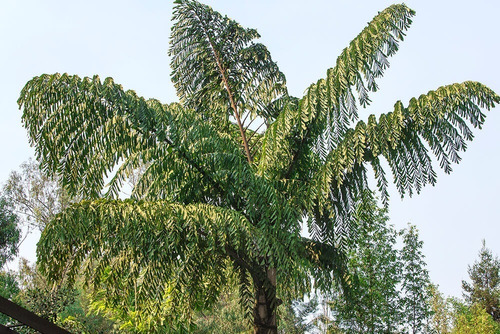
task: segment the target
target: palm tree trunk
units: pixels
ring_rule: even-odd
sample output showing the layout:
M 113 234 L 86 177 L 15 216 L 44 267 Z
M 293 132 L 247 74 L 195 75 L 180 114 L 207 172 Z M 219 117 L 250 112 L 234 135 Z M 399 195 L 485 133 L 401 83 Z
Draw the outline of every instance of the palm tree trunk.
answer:
M 268 285 L 263 281 L 259 280 L 255 282 L 255 287 L 256 293 L 254 311 L 254 334 L 277 334 L 276 309 L 277 305 L 276 298 L 276 268 L 268 268 L 266 271 Z

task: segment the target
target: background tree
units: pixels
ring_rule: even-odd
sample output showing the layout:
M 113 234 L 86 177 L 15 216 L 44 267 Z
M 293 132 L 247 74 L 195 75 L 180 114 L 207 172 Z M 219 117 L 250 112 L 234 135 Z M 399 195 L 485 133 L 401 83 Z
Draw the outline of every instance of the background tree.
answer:
M 17 255 L 18 249 L 18 245 L 20 241 L 21 231 L 19 224 L 19 218 L 14 211 L 13 206 L 9 199 L 0 194 L 0 269 L 7 262 Z
M 175 4 L 170 49 L 172 79 L 181 102 L 167 105 L 140 97 L 116 84 L 112 79 L 82 78 L 65 74 L 43 75 L 27 82 L 18 101 L 23 111 L 23 120 L 44 170 L 59 176 L 68 194 L 88 199 L 68 208 L 45 228 L 37 251 L 41 269 L 54 281 L 66 274 L 71 282 L 80 270 L 97 286 L 106 286 L 107 296 L 120 295 L 122 300 L 137 300 L 136 313 L 159 315 L 172 330 L 193 319 L 191 313 L 214 304 L 227 284 L 228 272 L 238 272 L 241 302 L 252 316 L 256 333 L 276 333 L 276 309 L 282 300 L 290 300 L 311 291 L 311 277 L 317 290 L 328 292 L 336 283 L 347 289 L 352 283 L 346 271 L 345 254 L 352 229 L 354 209 L 366 198 L 360 195 L 368 188 L 367 167 L 373 168 L 383 202 L 388 200 L 386 173 L 380 159 L 387 160 L 400 195 L 418 193 L 424 185 L 437 181 L 425 141 L 447 173 L 473 136 L 468 124 L 480 128 L 485 118 L 480 108 L 492 108 L 500 99 L 492 90 L 475 81 L 441 87 L 411 100 L 407 106 L 398 100 L 392 112 L 358 122 L 358 106 L 367 107 L 381 77 L 411 22 L 414 12 L 404 5 L 394 5 L 379 13 L 339 56 L 334 68 L 328 70 L 326 77 L 311 85 L 301 99 L 289 96 L 284 77 L 265 46 L 254 42 L 259 34 L 193 0 L 178 0 Z M 129 173 L 141 165 L 147 166 L 128 200 L 115 199 Z M 310 238 L 301 237 L 301 224 L 306 219 Z M 107 188 L 104 180 L 117 168 Z M 120 306 L 120 300 L 110 298 L 110 303 Z
M 115 323 L 99 314 L 91 312 L 91 292 L 85 288 L 80 280 L 73 288 L 65 284 L 59 286 L 51 284 L 36 270 L 36 266 L 30 265 L 25 259 L 21 259 L 18 272 L 10 271 L 0 271 L 0 295 L 11 300 L 38 315 L 51 321 L 75 334 L 96 333 L 123 333 L 116 328 Z M 4 325 L 20 325 L 17 321 L 0 313 L 0 323 Z M 16 327 L 17 333 L 39 333 L 25 326 Z
M 452 312 L 448 301 L 441 293 L 436 285 L 430 284 L 428 287 L 428 291 L 430 298 L 429 302 L 431 310 L 431 316 L 428 322 L 426 327 L 428 332 L 434 334 L 447 334 L 451 333 L 452 327 Z
M 73 202 L 78 200 L 78 198 L 71 199 L 67 193 L 61 186 L 58 177 L 50 177 L 41 170 L 39 162 L 31 159 L 21 164 L 20 171 L 12 171 L 2 189 L 2 193 L 12 204 L 15 211 L 27 226 L 36 228 L 42 231 L 49 222 L 53 219 L 56 214 L 61 212 L 69 206 Z
M 80 283 L 74 287 L 70 287 L 66 284 L 53 284 L 40 274 L 36 266 L 30 265 L 25 259 L 21 259 L 18 271 L 0 271 L 0 292 L 2 296 L 15 302 L 43 317 L 47 318 L 73 333 L 112 333 L 114 324 L 110 321 L 97 314 L 92 314 L 90 304 L 91 300 L 90 296 L 91 292 Z M 6 234 L 14 235 L 10 248 L 10 260 L 17 252 L 17 243 L 21 235 L 20 226 L 25 225 L 39 229 L 43 231 L 44 226 L 61 210 L 68 206 L 71 201 L 57 181 L 49 178 L 40 170 L 38 162 L 30 160 L 21 165 L 20 171 L 13 171 L 2 188 L 1 209 L 2 224 L 10 221 L 10 225 L 2 225 L 7 232 L 2 235 L 1 240 L 6 240 Z M 0 322 L 5 325 L 18 323 L 8 317 L 1 315 Z M 29 333 L 34 332 L 27 328 L 18 327 L 17 330 L 23 333 Z
M 494 321 L 491 315 L 487 313 L 485 309 L 478 303 L 468 306 L 457 301 L 454 302 L 455 309 L 454 320 L 454 327 L 451 333 L 454 334 L 467 334 L 471 333 L 478 334 L 496 334 L 500 333 L 500 325 Z
M 293 301 L 284 305 L 278 309 L 279 319 L 279 333 L 285 334 L 286 333 L 297 334 L 310 333 L 317 329 L 321 324 L 320 319 L 315 318 L 314 316 L 317 311 L 319 303 L 317 296 L 312 296 L 306 300 L 298 301 L 300 300 Z
M 403 245 L 400 256 L 402 271 L 402 277 L 401 282 L 402 288 L 401 309 L 405 324 L 405 326 L 413 334 L 423 332 L 430 315 L 430 309 L 428 292 L 430 280 L 426 265 L 422 251 L 423 243 L 418 237 L 418 231 L 415 226 L 409 225 L 407 229 L 403 230 L 401 234 L 403 238 Z
M 468 272 L 471 282 L 462 281 L 462 285 L 464 292 L 464 299 L 470 304 L 478 304 L 485 309 L 487 313 L 491 315 L 495 321 L 500 322 L 500 261 L 497 256 L 493 256 L 491 250 L 487 249 L 484 239 L 482 247 L 479 253 L 479 258 L 473 265 L 468 267 Z
M 233 289 L 228 289 L 222 293 L 218 303 L 208 310 L 204 310 L 199 312 L 196 317 L 196 328 L 195 333 L 206 333 L 206 334 L 218 332 L 231 333 L 243 333 L 248 330 L 249 324 L 248 319 L 244 317 L 244 312 L 239 304 L 237 288 L 233 287 Z
M 54 323 L 58 322 L 58 315 L 69 305 L 75 302 L 75 292 L 73 288 L 66 285 L 59 286 L 51 284 L 37 271 L 35 266 L 31 266 L 24 258 L 20 262 L 19 276 L 21 291 L 18 297 L 27 308 L 42 317 Z
M 17 280 L 17 276 L 15 272 L 2 270 L 0 273 L 0 296 L 18 302 L 16 298 L 20 290 L 19 284 Z M 7 325 L 12 323 L 12 319 L 0 312 L 0 324 Z
M 372 199 L 367 206 L 359 207 L 356 213 L 357 235 L 348 254 L 348 265 L 349 271 L 356 275 L 357 280 L 352 292 L 351 298 L 345 298 L 340 293 L 332 298 L 332 313 L 337 324 L 348 333 L 376 333 L 395 332 L 401 323 L 400 319 L 402 315 L 399 305 L 399 294 L 398 285 L 401 279 L 401 265 L 398 258 L 398 253 L 395 248 L 397 233 L 393 226 L 387 224 L 388 220 L 387 211 L 383 209 L 376 209 L 376 201 Z

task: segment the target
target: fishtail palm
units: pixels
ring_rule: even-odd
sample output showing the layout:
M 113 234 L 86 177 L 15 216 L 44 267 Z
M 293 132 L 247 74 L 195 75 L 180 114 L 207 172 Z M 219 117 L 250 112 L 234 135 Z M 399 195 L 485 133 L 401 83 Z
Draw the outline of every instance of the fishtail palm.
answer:
M 149 330 L 177 330 L 189 322 L 191 311 L 214 304 L 232 272 L 238 276 L 241 301 L 253 318 L 255 333 L 276 333 L 276 309 L 282 299 L 291 299 L 311 290 L 311 284 L 325 292 L 336 283 L 347 289 L 352 280 L 345 270 L 344 251 L 352 234 L 353 210 L 366 199 L 367 168 L 372 167 L 382 199 L 388 201 L 386 173 L 380 160 L 387 160 L 400 195 L 418 193 L 424 185 L 437 181 L 428 151 L 432 151 L 446 173 L 473 137 L 470 127 L 482 127 L 485 117 L 480 108 L 491 109 L 500 99 L 492 90 L 475 81 L 445 86 L 410 100 L 407 105 L 397 101 L 392 112 L 358 121 L 358 106 L 366 107 L 377 88 L 377 79 L 382 76 L 411 22 L 414 12 L 404 5 L 394 5 L 379 13 L 339 56 L 334 67 L 328 70 L 326 77 L 311 85 L 301 99 L 288 95 L 285 78 L 263 44 L 253 43 L 259 34 L 193 0 L 177 0 L 175 6 L 170 48 L 172 79 L 181 102 L 169 104 L 143 98 L 115 83 L 112 79 L 82 78 L 65 74 L 43 75 L 26 83 L 18 102 L 23 111 L 23 121 L 44 170 L 60 176 L 67 191 L 88 198 L 61 213 L 46 228 L 37 249 L 40 266 L 52 279 L 73 278 L 80 271 L 97 286 L 104 286 L 109 303 L 133 310 Z M 128 200 L 117 199 L 126 176 L 141 166 L 146 167 Z M 301 223 L 306 222 L 310 238 L 301 236 Z M 104 181 L 112 174 L 108 186 Z

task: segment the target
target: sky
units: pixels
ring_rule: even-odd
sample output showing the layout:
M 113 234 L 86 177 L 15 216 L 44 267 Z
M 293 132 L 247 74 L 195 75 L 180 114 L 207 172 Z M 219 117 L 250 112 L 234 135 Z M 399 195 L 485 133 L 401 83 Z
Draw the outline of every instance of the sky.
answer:
M 0 182 L 5 181 L 12 170 L 16 170 L 22 162 L 33 156 L 16 102 L 23 85 L 33 77 L 44 73 L 65 72 L 83 77 L 97 74 L 103 79 L 109 76 L 126 89 L 134 89 L 139 95 L 167 102 L 178 101 L 171 81 L 168 52 L 172 1 L 92 0 L 81 1 L 43 0 L 1 0 L 0 5 Z M 500 254 L 500 177 L 497 171 L 500 166 L 500 107 L 489 112 L 483 129 L 475 131 L 476 138 L 462 156 L 463 160 L 449 176 L 439 171 L 436 187 L 428 186 L 417 196 L 401 199 L 392 186 L 390 208 L 391 223 L 400 229 L 410 222 L 419 229 L 431 278 L 445 295 L 461 296 L 461 281 L 467 278 L 467 266 L 475 261 L 483 238 L 495 254 Z M 444 85 L 469 80 L 479 81 L 500 93 L 500 73 L 498 59 L 500 48 L 498 15 L 500 2 L 496 0 L 454 1 L 412 0 L 405 3 L 418 13 L 398 53 L 390 59 L 391 66 L 379 83 L 379 91 L 371 95 L 373 102 L 366 110 L 360 110 L 361 117 L 389 112 L 397 100 L 407 103 L 409 99 Z M 283 0 L 208 0 L 204 2 L 247 27 L 256 28 L 262 36 L 260 42 L 266 45 L 286 76 L 289 92 L 299 98 L 309 85 L 326 75 L 326 70 L 334 65 L 337 56 L 377 13 L 395 2 L 380 0 L 313 0 L 309 1 Z M 23 256 L 33 259 L 37 235 L 25 241 L 21 250 Z

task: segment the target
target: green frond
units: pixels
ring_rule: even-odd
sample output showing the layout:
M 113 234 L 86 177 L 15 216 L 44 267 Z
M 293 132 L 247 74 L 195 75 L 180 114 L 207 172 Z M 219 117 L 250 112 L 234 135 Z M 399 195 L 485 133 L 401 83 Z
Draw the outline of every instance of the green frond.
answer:
M 301 145 L 300 133 L 302 132 L 298 99 L 294 98 L 284 100 L 280 101 L 282 110 L 275 121 L 268 127 L 263 136 L 258 156 L 256 157 L 259 173 L 273 176 L 279 175 L 288 168 L 294 158 L 293 154 L 298 146 Z
M 348 47 L 344 49 L 338 58 L 335 67 L 328 70 L 326 79 L 327 99 L 331 112 L 330 117 L 339 131 L 345 130 L 349 120 L 357 119 L 356 95 L 360 106 L 366 107 L 370 102 L 368 93 L 377 91 L 376 79 L 382 76 L 389 65 L 388 58 L 397 52 L 399 41 L 403 41 L 406 31 L 412 22 L 411 18 L 415 15 L 415 12 L 403 4 L 391 6 L 379 13 L 357 37 L 351 41 Z
M 23 111 L 22 120 L 28 131 L 31 144 L 35 146 L 37 158 L 42 163 L 42 167 L 50 174 L 56 173 L 62 176 L 62 182 L 71 194 L 81 193 L 85 196 L 98 197 L 104 186 L 104 179 L 120 161 L 133 153 L 148 149 L 156 145 L 156 139 L 149 133 L 145 133 L 156 118 L 156 114 L 168 113 L 167 109 L 158 102 L 153 100 L 147 101 L 139 97 L 132 91 L 125 91 L 109 77 L 102 84 L 98 76 L 81 78 L 77 76 L 55 74 L 35 77 L 26 84 L 22 91 L 18 102 Z
M 465 82 L 442 87 L 411 100 L 407 108 L 399 101 L 395 104 L 394 111 L 380 116 L 378 122 L 373 114 L 366 123 L 359 121 L 355 129 L 349 129 L 342 140 L 328 155 L 323 165 L 316 172 L 309 185 L 314 190 L 310 202 L 326 208 L 339 202 L 335 199 L 346 196 L 335 196 L 333 191 L 328 191 L 331 187 L 340 189 L 357 184 L 348 178 L 360 172 L 358 168 L 366 163 L 370 163 L 374 171 L 384 201 L 387 201 L 387 181 L 379 159 L 380 155 L 386 159 L 391 169 L 395 183 L 401 195 L 417 193 L 427 184 L 435 184 L 436 175 L 432 167 L 432 162 L 425 141 L 446 173 L 451 172 L 451 163 L 457 163 L 461 160 L 459 154 L 467 149 L 466 141 L 474 139 L 468 124 L 480 128 L 486 116 L 481 112 L 481 108 L 490 109 L 500 102 L 500 98 L 491 90 L 478 82 Z M 366 172 L 362 171 L 359 177 L 363 178 Z M 366 187 L 359 183 L 361 189 Z
M 61 279 L 65 273 L 71 281 L 80 270 L 97 287 L 101 284 L 106 284 L 108 296 L 119 295 L 133 292 L 139 301 L 153 300 L 161 302 L 151 304 L 151 308 L 165 308 L 159 312 L 178 312 L 205 307 L 214 301 L 224 284 L 229 251 L 242 253 L 251 258 L 254 251 L 253 238 L 258 238 L 259 232 L 241 215 L 234 211 L 203 204 L 183 206 L 162 201 L 146 202 L 111 200 L 83 201 L 74 205 L 56 218 L 44 231 L 40 240 L 37 252 L 40 268 L 54 281 Z
M 258 115 L 272 120 L 277 114 L 267 106 L 275 99 L 286 93 L 284 76 L 273 61 L 266 47 L 261 44 L 253 44 L 253 40 L 260 37 L 256 30 L 243 28 L 236 22 L 214 11 L 210 7 L 191 0 L 176 1 L 173 15 L 174 25 L 172 29 L 169 54 L 172 58 L 172 79 L 177 89 L 182 103 L 186 106 L 204 113 L 220 113 L 216 115 L 206 115 L 214 118 L 227 117 L 233 114 L 230 100 L 228 94 L 232 94 L 236 104 L 241 113 L 248 111 L 254 117 Z M 224 87 L 224 78 L 228 80 L 229 87 Z
M 252 124 L 267 123 L 275 119 L 277 111 L 271 107 L 273 101 L 287 94 L 284 77 L 265 46 L 261 44 L 254 44 L 253 40 L 260 37 L 255 29 L 245 29 L 236 22 L 219 14 L 207 6 L 191 0 L 176 1 L 173 18 L 175 22 L 172 29 L 169 54 L 172 58 L 172 80 L 184 106 L 192 108 L 221 127 L 227 127 L 230 120 L 237 123 L 240 131 L 238 135 L 242 140 L 250 162 L 252 156 L 248 147 L 247 132 Z
M 290 146 L 277 153 L 278 157 L 284 150 L 293 152 L 291 160 L 284 173 L 289 176 L 297 160 L 308 154 L 307 150 L 313 148 L 324 158 L 336 145 L 343 137 L 352 122 L 357 119 L 357 105 L 366 106 L 370 103 L 368 92 L 377 90 L 376 79 L 382 76 L 389 65 L 388 58 L 398 50 L 398 42 L 403 40 L 405 33 L 411 23 L 411 17 L 416 13 L 404 5 L 393 5 L 378 14 L 358 36 L 343 51 L 337 60 L 336 66 L 327 71 L 327 77 L 313 84 L 308 88 L 304 97 L 300 100 L 298 110 L 292 114 L 287 110 L 283 110 L 289 115 L 277 120 L 268 131 L 275 132 L 279 131 L 279 136 L 273 135 L 277 141 L 284 142 L 280 145 L 287 145 L 291 138 L 300 137 L 299 141 L 295 140 L 296 146 Z M 294 126 L 289 126 L 289 121 L 283 124 L 285 118 L 293 118 Z

